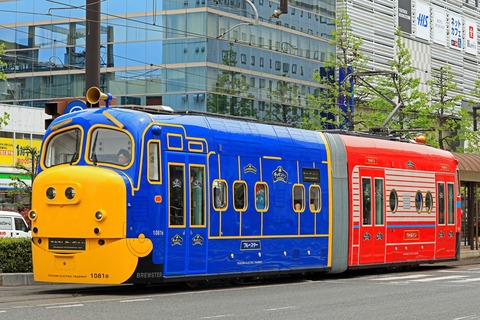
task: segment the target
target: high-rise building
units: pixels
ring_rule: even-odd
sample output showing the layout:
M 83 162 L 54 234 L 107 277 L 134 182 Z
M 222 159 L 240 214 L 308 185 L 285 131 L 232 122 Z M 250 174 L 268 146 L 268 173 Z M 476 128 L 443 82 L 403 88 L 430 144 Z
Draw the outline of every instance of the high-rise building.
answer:
M 290 113 L 301 115 L 301 110 L 307 105 L 306 96 L 315 92 L 320 86 L 313 79 L 313 71 L 319 68 L 327 53 L 334 51 L 328 42 L 334 24 L 335 0 L 320 1 L 314 0 L 301 1 L 289 0 L 287 13 L 280 13 L 280 1 L 258 0 L 116 0 L 101 1 L 100 48 L 100 90 L 114 94 L 118 104 L 167 105 L 176 110 L 199 110 L 250 116 L 264 116 L 275 106 L 288 106 Z M 86 0 L 19 0 L 0 2 L 2 17 L 0 28 L 0 43 L 5 43 L 6 55 L 2 58 L 6 65 L 2 71 L 7 75 L 7 82 L 0 82 L 0 102 L 38 107 L 43 107 L 45 102 L 56 98 L 81 97 L 86 93 L 85 76 L 86 46 L 87 40 Z

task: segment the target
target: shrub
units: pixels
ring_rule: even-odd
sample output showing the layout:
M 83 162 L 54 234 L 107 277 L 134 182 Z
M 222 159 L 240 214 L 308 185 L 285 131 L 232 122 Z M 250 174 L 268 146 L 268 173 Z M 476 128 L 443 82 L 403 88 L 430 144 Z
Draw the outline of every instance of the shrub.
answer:
M 32 267 L 31 238 L 0 238 L 0 268 L 4 273 L 27 272 L 32 272 Z

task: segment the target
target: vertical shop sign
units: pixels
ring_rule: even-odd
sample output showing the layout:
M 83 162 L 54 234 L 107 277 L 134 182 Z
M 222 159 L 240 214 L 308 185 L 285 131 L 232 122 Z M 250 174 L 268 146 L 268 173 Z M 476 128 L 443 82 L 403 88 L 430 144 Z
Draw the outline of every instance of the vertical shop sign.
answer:
M 399 25 L 402 32 L 406 33 L 411 34 L 412 30 L 412 26 L 411 17 L 412 16 L 411 9 L 411 0 L 398 0 L 398 25 Z

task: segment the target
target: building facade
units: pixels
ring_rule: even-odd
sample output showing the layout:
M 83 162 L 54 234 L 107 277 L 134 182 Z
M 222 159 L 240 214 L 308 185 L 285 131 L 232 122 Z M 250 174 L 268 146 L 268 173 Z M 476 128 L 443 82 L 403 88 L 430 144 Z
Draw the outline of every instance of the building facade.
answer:
M 346 5 L 347 11 L 352 21 L 352 32 L 363 39 L 363 50 L 370 60 L 369 67 L 375 70 L 389 70 L 389 62 L 393 59 L 395 50 L 395 30 L 400 27 L 405 45 L 410 52 L 412 65 L 416 70 L 414 76 L 420 78 L 420 90 L 428 92 L 427 80 L 431 80 L 432 70 L 438 70 L 442 66 L 451 66 L 458 89 L 457 94 L 464 94 L 464 99 L 458 106 L 471 110 L 471 101 L 479 103 L 471 92 L 475 87 L 475 81 L 480 79 L 479 75 L 480 58 L 478 54 L 478 22 L 480 17 L 479 0 L 391 0 L 357 1 L 347 0 Z
M 43 111 L 43 109 L 0 104 L 0 115 L 3 116 L 3 112 L 9 114 L 8 124 L 0 128 L 0 210 L 9 209 L 16 209 L 15 203 L 20 203 L 22 199 L 15 199 L 7 194 L 8 190 L 12 189 L 11 182 L 11 177 L 14 176 L 21 179 L 30 186 L 31 178 L 20 170 L 14 168 L 16 163 L 20 163 L 30 169 L 32 165 L 32 156 L 28 151 L 28 147 L 34 148 L 39 151 L 44 132 L 44 123 L 47 116 Z
M 319 86 L 313 79 L 313 71 L 319 68 L 327 52 L 334 51 L 328 42 L 334 24 L 335 0 L 320 1 L 314 0 L 300 1 L 290 0 L 287 13 L 274 18 L 274 11 L 279 10 L 280 2 L 265 0 L 133 0 L 101 1 L 100 90 L 115 95 L 118 104 L 167 105 L 176 110 L 198 110 L 252 116 L 266 115 L 273 104 L 292 107 L 295 113 L 301 114 L 301 107 L 306 106 L 306 96 L 315 92 Z M 45 102 L 58 98 L 85 96 L 85 83 L 86 29 L 86 1 L 75 0 L 55 1 L 20 0 L 0 2 L 0 10 L 3 14 L 0 30 L 0 43 L 5 43 L 6 54 L 4 58 L 7 81 L 0 84 L 0 102 L 37 107 L 43 107 Z

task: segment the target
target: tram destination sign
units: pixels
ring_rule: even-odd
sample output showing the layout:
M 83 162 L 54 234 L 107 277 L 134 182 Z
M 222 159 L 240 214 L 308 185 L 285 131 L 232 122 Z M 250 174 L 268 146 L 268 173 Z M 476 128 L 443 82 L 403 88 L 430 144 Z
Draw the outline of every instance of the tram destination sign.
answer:
M 303 182 L 309 182 L 316 183 L 320 183 L 320 170 L 317 168 L 302 168 L 302 178 Z
M 86 241 L 85 239 L 73 238 L 50 238 L 49 241 L 49 250 L 85 250 L 86 248 Z

